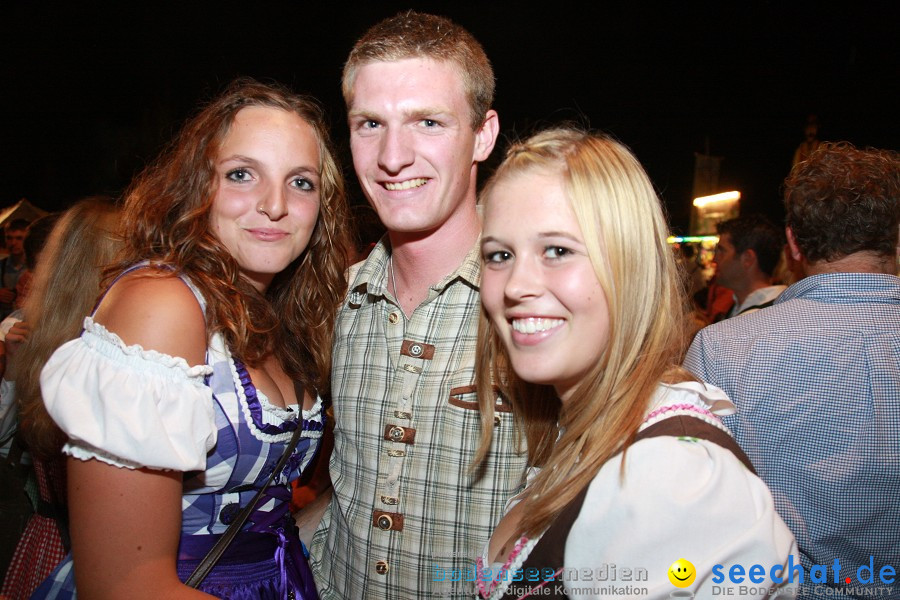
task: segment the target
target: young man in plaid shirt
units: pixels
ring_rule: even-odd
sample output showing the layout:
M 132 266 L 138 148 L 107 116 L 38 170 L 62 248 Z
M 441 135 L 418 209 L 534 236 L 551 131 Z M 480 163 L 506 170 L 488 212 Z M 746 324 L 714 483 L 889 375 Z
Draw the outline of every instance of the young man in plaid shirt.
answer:
M 364 192 L 389 232 L 364 262 L 350 269 L 348 297 L 341 308 L 335 333 L 332 380 L 335 421 L 335 447 L 330 466 L 334 492 L 312 546 L 312 564 L 321 596 L 325 599 L 467 597 L 474 595 L 474 560 L 501 515 L 506 501 L 523 485 L 526 457 L 509 412 L 498 411 L 493 450 L 485 463 L 471 473 L 469 467 L 479 442 L 480 426 L 474 387 L 475 349 L 480 306 L 480 219 L 476 209 L 476 169 L 491 153 L 499 131 L 497 112 L 491 109 L 494 87 L 493 71 L 480 45 L 468 32 L 445 18 L 408 11 L 375 25 L 357 42 L 344 68 L 343 91 L 347 106 L 354 166 Z

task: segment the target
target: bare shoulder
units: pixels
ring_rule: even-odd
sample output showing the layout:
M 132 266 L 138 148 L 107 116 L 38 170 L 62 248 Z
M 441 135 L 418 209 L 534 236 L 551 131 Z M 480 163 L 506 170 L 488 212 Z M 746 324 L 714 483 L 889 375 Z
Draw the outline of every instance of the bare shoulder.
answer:
M 196 298 L 188 286 L 178 277 L 168 272 L 155 269 L 142 269 L 127 275 L 115 283 L 103 299 L 93 319 L 116 334 L 128 345 L 136 345 L 170 355 L 182 357 L 191 365 L 201 364 L 205 361 L 206 341 L 206 331 L 204 315 Z

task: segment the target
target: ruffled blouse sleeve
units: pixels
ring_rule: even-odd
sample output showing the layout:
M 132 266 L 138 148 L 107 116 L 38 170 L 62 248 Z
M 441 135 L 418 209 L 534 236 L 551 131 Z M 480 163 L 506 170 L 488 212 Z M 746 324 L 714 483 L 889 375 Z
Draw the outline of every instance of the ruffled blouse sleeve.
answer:
M 774 508 L 773 499 L 765 483 L 743 465 L 732 452 L 712 442 L 688 437 L 660 436 L 637 441 L 627 451 L 624 481 L 620 474 L 621 454 L 604 464 L 590 485 L 581 511 L 571 530 L 565 546 L 565 567 L 590 570 L 604 564 L 618 566 L 620 582 L 624 567 L 634 573 L 643 568 L 643 578 L 628 584 L 641 589 L 641 598 L 664 599 L 676 590 L 668 576 L 670 566 L 681 557 L 693 563 L 697 577 L 689 588 L 699 599 L 716 597 L 716 587 L 733 585 L 717 576 L 715 566 L 727 574 L 731 565 L 764 565 L 767 574 L 773 565 L 785 565 L 793 553 L 795 565 L 799 563 L 794 537 Z M 727 396 L 715 387 L 697 383 L 663 386 L 657 399 L 685 414 L 700 416 L 693 408 L 729 411 Z M 751 585 L 753 591 L 738 592 L 738 586 L 721 593 L 743 598 L 767 597 L 774 583 L 769 579 L 767 585 Z M 567 589 L 591 583 L 566 581 Z
M 82 336 L 63 345 L 51 356 L 41 373 L 41 390 L 48 412 L 57 424 L 70 437 L 63 452 L 80 459 L 96 458 L 110 464 L 123 467 L 189 471 L 205 469 L 207 452 L 215 445 L 217 435 L 211 390 L 205 383 L 205 377 L 213 371 L 209 365 L 189 366 L 183 358 L 170 356 L 135 345 L 127 346 L 117 335 L 86 317 Z

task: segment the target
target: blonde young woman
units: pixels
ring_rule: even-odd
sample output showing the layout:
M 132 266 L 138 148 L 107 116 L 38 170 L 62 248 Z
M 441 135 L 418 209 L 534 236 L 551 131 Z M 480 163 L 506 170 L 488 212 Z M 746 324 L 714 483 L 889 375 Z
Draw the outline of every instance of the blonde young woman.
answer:
M 480 458 L 487 454 L 492 433 L 494 386 L 510 401 L 525 434 L 534 475 L 525 491 L 511 502 L 479 562 L 479 594 L 487 599 L 572 594 L 573 587 L 595 586 L 587 597 L 603 596 L 600 568 L 607 564 L 606 582 L 626 597 L 665 598 L 682 587 L 703 597 L 711 595 L 715 564 L 784 565 L 794 545 L 793 537 L 776 512 L 767 486 L 738 458 L 741 453 L 716 415 L 734 408 L 722 391 L 690 379 L 678 366 L 684 350 L 682 293 L 660 203 L 645 172 L 627 149 L 612 140 L 571 129 L 552 129 L 514 145 L 486 187 L 482 250 L 485 267 L 480 291 L 484 307 L 479 381 L 484 425 Z M 534 566 L 532 580 L 502 574 Z M 689 574 L 673 563 L 683 558 L 692 563 Z M 619 575 L 609 575 L 608 565 L 616 565 Z M 583 580 L 586 568 L 597 577 Z M 621 577 L 629 569 L 631 582 Z
M 316 598 L 316 593 L 289 510 L 290 485 L 309 463 L 320 442 L 324 419 L 320 394 L 328 389 L 332 327 L 337 305 L 344 292 L 345 244 L 341 228 L 346 220 L 342 178 L 331 151 L 323 116 L 315 102 L 274 85 L 239 80 L 190 120 L 162 156 L 134 181 L 124 203 L 124 249 L 96 311 L 84 320 L 84 333 L 55 352 L 42 372 L 41 387 L 48 411 L 67 437 L 72 556 L 37 590 L 36 598 L 81 598 L 226 598 L 237 599 Z M 183 583 L 272 474 L 272 484 L 210 573 L 195 590 Z M 296 430 L 302 434 L 283 469 L 273 472 Z

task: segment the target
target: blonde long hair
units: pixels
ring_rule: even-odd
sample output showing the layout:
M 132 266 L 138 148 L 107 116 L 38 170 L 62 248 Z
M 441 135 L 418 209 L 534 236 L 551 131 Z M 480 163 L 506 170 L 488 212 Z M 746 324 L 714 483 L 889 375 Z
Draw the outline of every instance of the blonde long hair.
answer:
M 564 405 L 560 403 L 552 387 L 525 383 L 511 370 L 505 349 L 483 310 L 479 330 L 478 382 L 482 419 L 482 439 L 476 462 L 486 457 L 492 436 L 495 394 L 490 389 L 495 384 L 509 400 L 527 439 L 530 463 L 543 469 L 531 484 L 524 502 L 523 531 L 532 536 L 544 531 L 563 507 L 588 485 L 603 464 L 628 447 L 641 424 L 651 398 L 660 381 L 672 382 L 691 378 L 679 368 L 686 341 L 684 335 L 685 299 L 672 253 L 666 242 L 668 229 L 660 202 L 645 171 L 627 148 L 609 138 L 570 128 L 557 128 L 544 131 L 513 145 L 481 195 L 487 203 L 497 182 L 538 169 L 559 174 L 584 237 L 590 259 L 609 306 L 609 339 L 597 363 Z M 565 430 L 557 442 L 557 423 Z
M 17 352 L 11 367 L 20 414 L 21 431 L 31 451 L 37 456 L 47 459 L 57 456 L 66 438 L 48 415 L 42 400 L 39 382 L 40 372 L 52 353 L 65 342 L 78 337 L 85 315 L 89 314 L 99 295 L 103 269 L 112 262 L 121 246 L 120 225 L 121 210 L 105 197 L 91 197 L 80 201 L 62 214 L 52 231 L 38 261 L 32 286 L 24 306 L 25 320 L 33 326 L 27 340 Z

